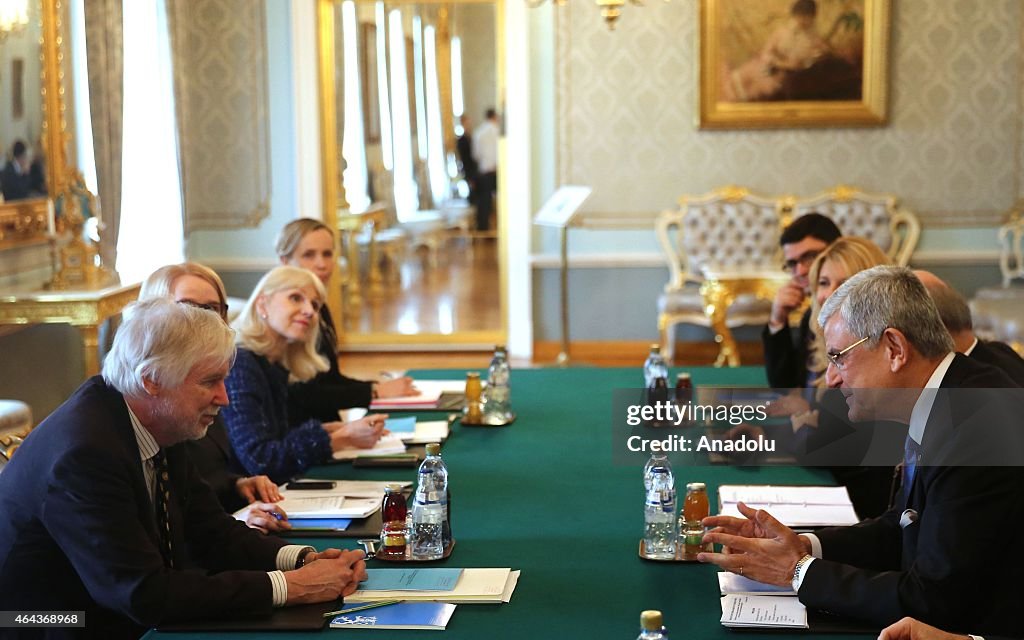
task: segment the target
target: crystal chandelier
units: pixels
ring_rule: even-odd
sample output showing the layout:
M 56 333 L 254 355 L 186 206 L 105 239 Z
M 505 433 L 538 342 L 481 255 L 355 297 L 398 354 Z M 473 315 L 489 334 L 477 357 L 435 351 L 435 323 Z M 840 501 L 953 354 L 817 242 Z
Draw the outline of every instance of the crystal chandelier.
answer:
M 29 20 L 28 11 L 28 0 L 0 0 L 0 40 L 5 39 L 8 35 L 24 29 L 28 24 Z
M 594 3 L 600 8 L 601 14 L 610 30 L 614 30 L 617 21 L 621 15 L 621 8 L 626 4 L 627 0 L 595 0 Z M 526 0 L 527 5 L 534 8 L 542 5 L 547 0 Z M 638 6 L 644 6 L 644 0 L 628 0 L 630 4 Z M 554 4 L 561 6 L 566 4 L 567 0 L 552 0 Z

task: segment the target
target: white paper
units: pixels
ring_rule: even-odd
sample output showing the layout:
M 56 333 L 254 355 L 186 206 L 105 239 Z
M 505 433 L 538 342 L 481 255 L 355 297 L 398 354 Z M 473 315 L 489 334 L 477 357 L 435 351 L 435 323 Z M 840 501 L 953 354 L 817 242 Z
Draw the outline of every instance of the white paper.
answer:
M 463 393 L 465 389 L 465 380 L 416 380 L 415 385 L 419 393 L 415 395 L 389 398 L 381 398 L 373 401 L 370 406 L 370 410 L 382 410 L 388 407 L 413 408 L 418 407 L 435 407 L 443 393 Z
M 721 595 L 727 595 L 731 594 L 744 595 L 767 594 L 781 596 L 797 596 L 791 586 L 782 587 L 758 582 L 737 574 L 728 572 L 719 572 L 718 577 Z
M 859 520 L 852 506 L 828 505 L 806 505 L 756 504 L 746 503 L 752 509 L 764 509 L 784 525 L 791 528 L 808 527 L 843 526 L 856 524 Z M 723 503 L 719 514 L 743 518 L 736 503 Z
M 399 484 L 404 488 L 413 486 L 413 482 L 406 480 L 376 481 L 357 480 L 338 480 L 334 489 L 322 492 L 327 494 L 349 496 L 349 497 L 382 498 L 388 484 Z M 319 494 L 321 492 L 310 492 Z
M 358 448 L 348 448 L 339 450 L 334 452 L 333 457 L 336 460 L 346 460 L 364 456 L 387 455 L 391 454 L 404 453 L 406 449 L 405 445 L 397 434 L 390 434 L 381 438 L 374 447 L 368 449 Z
M 449 423 L 445 420 L 423 422 L 417 420 L 415 431 L 395 434 L 406 444 L 416 444 L 439 443 L 448 437 L 450 430 Z
M 808 628 L 806 608 L 796 598 L 780 596 L 744 595 L 726 595 L 721 600 L 722 613 L 721 622 L 724 626 L 733 627 L 782 628 Z
M 305 496 L 301 497 L 287 497 L 276 504 L 291 517 L 339 517 L 335 514 L 341 510 L 345 502 L 345 496 L 330 496 L 316 497 Z
M 569 226 L 576 212 L 589 197 L 592 192 L 591 188 L 587 186 L 565 185 L 556 190 L 554 194 L 548 199 L 537 213 L 533 221 L 535 225 L 554 227 L 559 228 Z
M 362 519 L 368 517 L 381 508 L 381 498 L 339 498 L 344 502 L 339 506 L 333 509 L 326 506 L 336 498 L 307 496 L 297 497 L 290 497 L 286 495 L 284 500 L 277 503 L 287 514 L 291 518 L 310 517 Z M 235 518 L 243 522 L 247 520 L 251 508 L 247 506 L 233 514 Z M 293 493 L 310 493 L 302 491 Z M 294 510 L 288 506 L 293 506 Z
M 827 486 L 784 486 L 762 485 L 722 485 L 719 489 L 719 496 L 722 503 L 734 503 L 742 501 L 751 504 L 757 504 L 846 505 L 851 504 L 847 489 L 842 486 L 833 487 Z

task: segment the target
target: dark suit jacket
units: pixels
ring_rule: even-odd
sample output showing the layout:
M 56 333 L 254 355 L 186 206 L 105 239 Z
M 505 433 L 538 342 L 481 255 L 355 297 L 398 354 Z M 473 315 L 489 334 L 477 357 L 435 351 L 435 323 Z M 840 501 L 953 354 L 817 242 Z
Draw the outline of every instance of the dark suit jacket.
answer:
M 14 166 L 14 161 L 9 161 L 0 172 L 0 186 L 5 200 L 11 201 L 29 198 L 32 194 L 32 182 L 29 173 L 21 174 L 17 173 Z
M 1024 359 L 1007 344 L 996 341 L 979 341 L 969 357 L 980 362 L 993 366 L 1002 370 L 1019 386 L 1024 387 Z
M 245 475 L 239 472 L 241 466 L 235 455 L 225 430 L 222 416 L 218 416 L 209 428 L 205 437 L 199 440 L 186 442 L 181 445 L 186 449 L 201 477 L 211 486 L 224 509 L 229 512 L 233 512 L 246 506 L 247 501 L 238 494 L 235 483 Z
M 766 371 L 770 387 L 779 389 L 800 388 L 807 386 L 808 370 L 807 366 L 808 344 L 811 336 L 810 327 L 810 308 L 802 316 L 796 337 L 788 326 L 773 335 L 766 324 L 762 332 Z
M 288 385 L 288 414 L 293 421 L 302 422 L 313 419 L 323 422 L 339 421 L 339 410 L 356 407 L 368 407 L 372 400 L 372 382 L 359 380 L 347 377 L 340 373 L 337 356 L 337 341 L 333 323 L 327 307 L 321 307 L 319 354 L 327 358 L 330 367 L 328 371 L 319 374 L 308 382 Z
M 1024 572 L 1024 557 L 1011 542 L 1024 526 L 1024 468 L 993 465 L 1021 446 L 1017 422 L 1024 409 L 1018 389 L 998 389 L 1014 385 L 1003 373 L 958 354 L 941 382 L 941 389 L 977 389 L 975 401 L 967 402 L 963 396 L 939 392 L 925 427 L 922 457 L 908 495 L 882 516 L 851 527 L 831 528 L 819 532 L 824 559 L 814 561 L 808 569 L 798 594 L 806 606 L 887 625 L 907 615 L 947 630 L 1020 635 L 1024 629 L 1019 613 L 1019 581 Z M 903 508 L 916 511 L 916 521 L 901 527 Z
M 250 529 L 224 512 L 209 487 L 199 477 L 185 450 L 179 446 L 167 448 L 172 494 L 169 506 L 177 570 L 167 569 L 160 553 L 154 508 L 145 480 L 140 455 L 123 396 L 97 376 L 84 383 L 69 399 L 33 431 L 0 476 L 0 601 L 7 610 L 85 610 L 89 637 L 118 638 L 138 635 L 144 627 L 192 618 L 268 613 L 272 605 L 272 586 L 265 572 L 274 569 L 278 550 L 286 543 Z M 70 635 L 54 629 L 53 636 Z

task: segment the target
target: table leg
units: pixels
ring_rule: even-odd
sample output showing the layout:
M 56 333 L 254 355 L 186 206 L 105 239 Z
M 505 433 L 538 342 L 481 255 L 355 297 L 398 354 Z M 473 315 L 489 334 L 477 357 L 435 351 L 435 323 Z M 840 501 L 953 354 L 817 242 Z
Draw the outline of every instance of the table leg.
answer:
M 735 299 L 736 295 L 730 288 L 718 282 L 709 281 L 702 284 L 701 291 L 704 301 L 704 307 L 705 315 L 709 318 L 711 326 L 715 333 L 715 340 L 720 346 L 719 353 L 713 366 L 718 367 L 726 366 L 735 367 L 740 366 L 740 360 L 738 346 L 731 332 L 726 323 L 726 317 L 728 309 Z
M 98 349 L 99 343 L 98 337 L 99 329 L 98 325 L 84 325 L 78 327 L 83 340 L 83 357 L 85 377 L 88 378 L 98 374 L 100 370 L 99 365 Z

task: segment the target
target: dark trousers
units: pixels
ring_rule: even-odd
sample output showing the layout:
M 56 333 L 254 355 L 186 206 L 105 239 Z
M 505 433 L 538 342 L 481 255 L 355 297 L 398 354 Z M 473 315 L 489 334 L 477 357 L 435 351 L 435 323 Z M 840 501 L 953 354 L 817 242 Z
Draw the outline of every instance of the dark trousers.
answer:
M 490 220 L 493 209 L 493 199 L 496 192 L 497 184 L 497 176 L 496 172 L 479 173 L 473 192 L 474 204 L 476 208 L 477 231 L 487 231 L 490 227 Z

